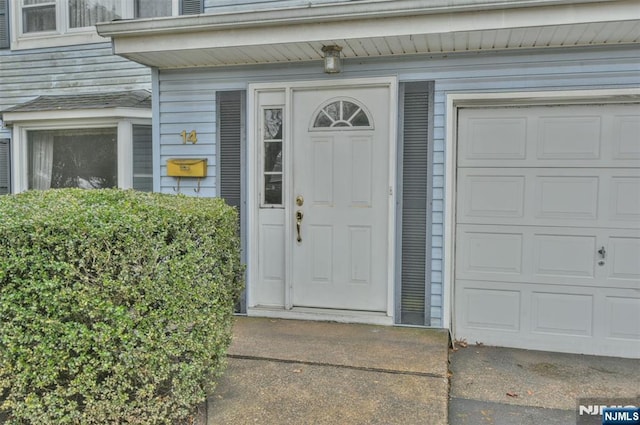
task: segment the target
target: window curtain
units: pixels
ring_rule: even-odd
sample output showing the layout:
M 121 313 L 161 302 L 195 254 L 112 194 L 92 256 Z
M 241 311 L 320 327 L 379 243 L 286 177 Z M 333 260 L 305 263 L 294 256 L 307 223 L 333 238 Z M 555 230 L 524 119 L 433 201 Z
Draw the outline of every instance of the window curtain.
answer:
M 166 16 L 172 16 L 172 0 L 135 0 L 135 18 L 144 18 Z
M 52 0 L 24 0 L 22 10 L 22 22 L 23 26 L 22 31 L 26 33 L 45 31 L 56 30 L 56 2 Z M 7 6 L 10 3 L 6 2 Z
M 45 190 L 50 189 L 52 180 L 53 154 L 54 141 L 52 133 L 43 131 L 29 132 L 30 151 L 31 160 L 31 182 L 30 189 Z
M 107 22 L 121 18 L 120 0 L 69 0 L 69 24 L 70 28 L 76 28 L 92 26 L 99 22 Z

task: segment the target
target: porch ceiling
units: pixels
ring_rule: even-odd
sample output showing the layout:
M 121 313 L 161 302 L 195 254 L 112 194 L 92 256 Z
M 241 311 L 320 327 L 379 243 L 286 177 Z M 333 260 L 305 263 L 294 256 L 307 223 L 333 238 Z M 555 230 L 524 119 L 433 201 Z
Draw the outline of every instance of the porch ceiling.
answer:
M 640 2 L 632 0 L 594 2 L 554 3 L 545 2 L 515 6 L 489 7 L 463 10 L 418 8 L 414 0 L 394 0 L 399 7 L 392 12 L 374 9 L 389 2 L 385 1 L 346 4 L 351 7 L 333 5 L 333 10 L 322 8 L 295 8 L 255 12 L 214 14 L 185 17 L 122 21 L 98 25 L 99 34 L 113 38 L 115 53 L 137 62 L 157 68 L 177 68 L 282 63 L 321 60 L 323 56 L 321 49 L 326 45 L 340 45 L 345 59 L 415 54 L 439 54 L 443 53 L 576 46 L 631 44 L 640 43 Z M 370 9 L 354 9 L 367 3 Z

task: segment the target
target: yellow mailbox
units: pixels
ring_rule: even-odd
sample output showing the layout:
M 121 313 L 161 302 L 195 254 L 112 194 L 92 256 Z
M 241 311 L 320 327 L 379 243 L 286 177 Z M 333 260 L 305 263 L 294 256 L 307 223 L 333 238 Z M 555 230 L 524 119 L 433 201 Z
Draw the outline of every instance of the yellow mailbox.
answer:
M 207 176 L 207 159 L 167 159 L 167 175 L 171 177 L 194 177 L 201 178 Z

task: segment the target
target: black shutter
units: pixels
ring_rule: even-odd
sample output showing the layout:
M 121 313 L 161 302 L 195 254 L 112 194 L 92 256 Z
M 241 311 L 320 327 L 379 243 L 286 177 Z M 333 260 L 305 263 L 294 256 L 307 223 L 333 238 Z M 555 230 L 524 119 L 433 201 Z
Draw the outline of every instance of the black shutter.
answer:
M 10 171 L 10 165 L 9 160 L 10 156 L 9 151 L 9 139 L 0 139 L 0 195 L 6 194 L 10 193 L 10 185 L 9 181 Z
M 180 7 L 180 15 L 186 15 L 199 14 L 204 12 L 204 0 L 181 0 Z
M 244 151 L 243 146 L 245 142 L 245 109 L 244 100 L 246 96 L 246 91 L 218 91 L 216 95 L 217 109 L 217 120 L 219 181 L 218 179 L 219 196 L 224 199 L 227 204 L 236 207 L 240 221 L 238 227 L 243 247 L 245 253 L 245 232 L 243 224 L 243 163 L 242 159 Z M 243 293 L 235 311 L 242 313 L 246 313 L 246 294 Z
M 430 139 L 430 130 L 431 83 L 425 82 L 402 83 L 402 95 L 400 109 L 403 113 L 399 120 L 402 124 L 401 131 L 400 161 L 401 179 L 401 226 L 400 233 L 401 239 L 400 302 L 401 324 L 430 325 L 429 302 L 429 261 L 430 254 L 428 205 L 429 207 Z
M 133 189 L 140 191 L 144 191 L 149 192 L 153 191 L 152 150 L 152 126 L 148 125 L 133 125 Z
M 244 91 L 231 91 L 227 92 L 217 92 L 217 117 L 219 149 L 220 189 L 220 195 L 228 204 L 240 209 L 242 184 L 241 179 L 241 149 L 243 137 L 244 120 L 243 115 L 243 105 Z
M 0 0 L 0 49 L 9 48 L 10 46 L 9 24 L 8 13 L 8 0 Z

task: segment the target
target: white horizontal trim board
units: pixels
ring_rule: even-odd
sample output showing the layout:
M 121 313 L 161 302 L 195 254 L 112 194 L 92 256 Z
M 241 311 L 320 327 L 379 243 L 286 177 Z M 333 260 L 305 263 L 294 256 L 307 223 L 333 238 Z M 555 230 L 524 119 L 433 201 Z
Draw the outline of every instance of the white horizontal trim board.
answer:
M 29 112 L 4 112 L 3 117 L 6 124 L 19 123 L 27 121 L 38 121 L 38 126 L 48 123 L 53 123 L 63 120 L 86 119 L 99 119 L 107 116 L 114 119 L 120 118 L 137 119 L 151 119 L 151 110 L 140 108 L 104 108 L 102 109 L 62 110 Z

